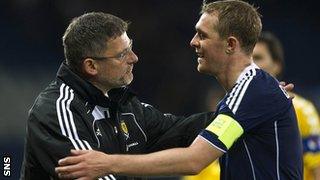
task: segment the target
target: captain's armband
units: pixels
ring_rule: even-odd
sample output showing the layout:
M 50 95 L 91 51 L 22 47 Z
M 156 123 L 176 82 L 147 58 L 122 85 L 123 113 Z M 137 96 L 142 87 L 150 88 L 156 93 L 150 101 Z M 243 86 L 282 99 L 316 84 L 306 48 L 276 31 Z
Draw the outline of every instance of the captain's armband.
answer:
M 244 131 L 240 124 L 233 118 L 227 115 L 221 114 L 219 114 L 214 120 L 206 129 L 206 130 L 211 132 L 215 134 L 222 143 L 229 149 L 235 141 L 236 140 L 242 135 Z

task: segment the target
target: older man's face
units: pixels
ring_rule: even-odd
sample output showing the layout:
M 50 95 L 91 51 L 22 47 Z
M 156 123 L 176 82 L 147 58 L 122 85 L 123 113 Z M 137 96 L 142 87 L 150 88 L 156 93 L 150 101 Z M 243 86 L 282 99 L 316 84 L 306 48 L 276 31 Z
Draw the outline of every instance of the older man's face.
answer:
M 104 53 L 104 56 L 109 58 L 105 60 L 96 62 L 99 64 L 98 73 L 96 78 L 96 82 L 100 84 L 101 86 L 105 86 L 109 87 L 108 89 L 112 88 L 116 88 L 124 86 L 130 84 L 133 79 L 133 74 L 132 72 L 134 64 L 138 61 L 138 57 L 136 55 L 132 50 L 132 40 L 130 40 L 126 32 L 120 36 L 110 40 L 107 43 L 107 49 Z

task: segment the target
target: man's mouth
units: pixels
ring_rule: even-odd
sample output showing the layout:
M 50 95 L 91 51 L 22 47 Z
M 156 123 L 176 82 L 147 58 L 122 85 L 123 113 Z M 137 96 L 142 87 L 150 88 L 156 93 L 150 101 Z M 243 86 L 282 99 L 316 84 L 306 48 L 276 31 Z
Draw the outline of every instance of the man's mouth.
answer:
M 197 52 L 196 53 L 199 58 L 203 58 L 205 56 L 201 53 Z
M 131 73 L 133 69 L 133 67 L 129 68 L 128 67 L 127 73 Z

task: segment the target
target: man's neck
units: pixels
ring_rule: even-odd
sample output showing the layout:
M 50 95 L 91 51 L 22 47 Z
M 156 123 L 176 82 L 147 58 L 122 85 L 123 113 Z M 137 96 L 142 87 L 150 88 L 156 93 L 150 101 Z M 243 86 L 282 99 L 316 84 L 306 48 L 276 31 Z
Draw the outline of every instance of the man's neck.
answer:
M 102 91 L 102 93 L 106 95 L 111 88 L 106 87 L 101 85 L 100 84 L 95 82 L 91 82 L 95 87 Z
M 230 91 L 235 84 L 242 71 L 252 63 L 252 59 L 248 56 L 242 55 L 244 56 L 238 56 L 235 58 L 231 57 L 233 58 L 228 59 L 228 65 L 227 63 L 223 71 L 218 75 L 216 77 L 221 86 L 228 92 Z

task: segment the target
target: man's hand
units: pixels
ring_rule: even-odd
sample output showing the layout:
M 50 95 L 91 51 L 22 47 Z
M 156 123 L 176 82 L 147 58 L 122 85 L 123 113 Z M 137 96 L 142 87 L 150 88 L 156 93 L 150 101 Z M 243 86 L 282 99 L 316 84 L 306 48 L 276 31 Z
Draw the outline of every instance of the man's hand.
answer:
M 282 80 L 279 84 L 284 87 L 284 88 L 288 93 L 289 91 L 289 95 L 292 100 L 294 98 L 294 94 L 292 93 L 294 88 L 294 84 L 293 83 L 285 84 L 287 83 L 283 81 Z
M 104 175 L 109 174 L 105 169 L 106 165 L 107 165 L 106 162 L 108 162 L 107 157 L 108 155 L 98 151 L 88 150 L 71 150 L 71 154 L 74 155 L 59 160 L 59 167 L 55 168 L 56 173 L 58 173 L 59 178 L 66 179 L 71 179 L 90 180 L 95 179 L 99 177 L 103 177 Z

